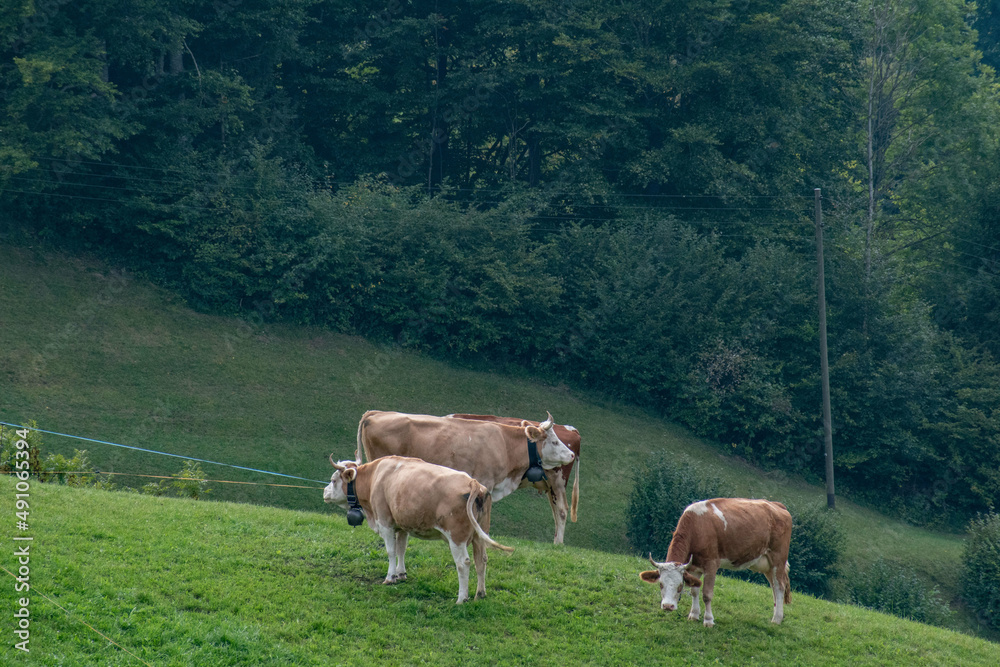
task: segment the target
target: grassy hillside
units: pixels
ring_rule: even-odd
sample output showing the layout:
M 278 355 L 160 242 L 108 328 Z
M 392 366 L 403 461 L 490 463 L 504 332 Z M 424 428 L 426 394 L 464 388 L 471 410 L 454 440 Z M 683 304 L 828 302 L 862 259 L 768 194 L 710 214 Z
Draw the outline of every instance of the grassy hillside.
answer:
M 767 587 L 728 579 L 719 582 L 714 606 L 718 625 L 711 630 L 685 620 L 685 614 L 660 612 L 657 589 L 638 580 L 642 559 L 495 536 L 517 549 L 512 555 L 491 552 L 487 599 L 456 607 L 457 580 L 449 553 L 442 542 L 410 541 L 407 583 L 381 586 L 387 562 L 378 537 L 366 527 L 350 529 L 341 513 L 293 511 L 242 504 L 198 502 L 37 484 L 31 486 L 31 654 L 23 656 L 6 640 L 0 649 L 4 665 L 139 665 L 138 658 L 152 665 L 503 664 L 684 664 L 905 665 L 995 665 L 1000 658 L 1000 647 L 980 639 L 795 594 L 781 626 L 770 625 L 771 597 Z M 0 506 L 9 517 L 15 488 L 11 479 L 1 479 Z M 123 648 L 113 646 L 94 631 L 98 630 Z
M 582 432 L 580 521 L 567 527 L 566 544 L 615 553 L 627 553 L 623 518 L 634 470 L 652 454 L 680 453 L 712 466 L 741 494 L 793 502 L 824 502 L 825 490 L 781 474 L 767 474 L 722 455 L 722 447 L 697 439 L 675 425 L 620 405 L 610 404 L 567 390 L 557 378 L 527 379 L 461 369 L 414 354 L 313 328 L 284 326 L 195 313 L 171 295 L 137 279 L 117 277 L 100 263 L 21 248 L 1 247 L 0 260 L 0 419 L 13 423 L 36 419 L 41 428 L 319 480 L 329 479 L 328 455 L 353 456 L 358 418 L 371 408 L 442 414 L 459 411 L 542 417 L 548 409 L 559 422 L 575 424 Z M 838 511 L 849 540 L 845 570 L 864 565 L 882 555 L 915 568 L 953 599 L 958 583 L 961 537 L 913 528 L 842 500 Z M 552 540 L 553 525 L 547 499 L 522 490 L 495 506 L 493 530 L 499 534 L 543 542 Z M 180 460 L 45 435 L 45 450 L 67 452 L 85 447 L 100 470 L 153 474 L 177 472 Z M 302 511 L 324 511 L 319 483 L 308 489 L 211 483 L 212 498 L 281 506 Z M 310 485 L 227 468 L 204 466 L 211 479 Z M 960 614 L 957 627 L 977 631 L 973 622 Z M 140 487 L 146 479 L 120 477 L 117 482 Z

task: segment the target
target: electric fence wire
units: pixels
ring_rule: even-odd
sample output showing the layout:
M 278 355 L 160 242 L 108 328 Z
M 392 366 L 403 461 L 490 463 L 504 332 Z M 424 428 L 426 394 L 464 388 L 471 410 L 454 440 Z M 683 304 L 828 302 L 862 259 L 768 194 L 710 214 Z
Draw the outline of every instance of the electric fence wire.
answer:
M 248 471 L 317 483 L 325 486 L 329 483 L 324 480 L 316 480 L 292 475 L 231 464 L 212 461 L 193 457 L 132 446 L 76 435 L 57 432 L 8 422 L 0 421 L 0 425 L 12 427 L 16 429 L 25 429 L 58 436 L 137 451 L 165 456 Z

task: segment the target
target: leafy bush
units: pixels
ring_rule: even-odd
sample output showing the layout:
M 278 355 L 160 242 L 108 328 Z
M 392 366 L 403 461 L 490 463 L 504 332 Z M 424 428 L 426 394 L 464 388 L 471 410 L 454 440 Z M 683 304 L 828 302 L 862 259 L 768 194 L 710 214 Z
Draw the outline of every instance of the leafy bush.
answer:
M 836 515 L 819 505 L 811 505 L 801 508 L 791 509 L 793 520 L 793 528 L 789 558 L 790 572 L 793 589 L 799 591 L 822 597 L 829 597 L 831 593 L 830 585 L 832 578 L 838 573 L 838 564 L 845 547 L 845 537 L 837 522 Z
M 969 536 L 965 545 L 964 556 L 965 569 L 963 577 L 963 596 L 971 608 L 989 625 L 995 628 L 1000 628 L 1000 515 L 992 513 L 988 515 L 981 515 L 972 520 L 969 526 Z
M 866 569 L 855 572 L 847 583 L 847 601 L 870 609 L 921 622 L 941 625 L 952 612 L 942 598 L 939 590 L 924 583 L 909 569 L 880 558 Z
M 50 454 L 46 457 L 39 475 L 39 480 L 43 482 L 53 481 L 70 486 L 99 488 L 107 490 L 111 490 L 115 488 L 106 475 L 103 479 L 94 470 L 89 460 L 87 451 L 74 449 L 74 457 L 68 458 L 61 454 Z
M 686 507 L 691 503 L 709 498 L 730 495 L 721 479 L 710 471 L 684 457 L 676 457 L 671 461 L 658 456 L 636 472 L 627 510 L 627 522 L 626 535 L 630 545 L 636 552 L 644 555 L 652 553 L 661 559 L 667 551 L 677 522 Z
M 211 493 L 211 490 L 207 488 L 207 482 L 204 471 L 199 463 L 186 459 L 181 470 L 173 475 L 170 480 L 161 480 L 156 483 L 148 483 L 139 490 L 144 494 L 158 496 L 169 496 L 186 498 L 199 499 Z
M 16 469 L 16 462 L 15 455 L 17 451 L 16 443 L 22 439 L 18 434 L 17 430 L 12 427 L 4 426 L 0 431 L 0 473 L 10 473 Z M 43 465 L 40 457 L 42 440 L 40 432 L 29 429 L 24 439 L 29 447 L 27 448 L 30 474 L 35 474 L 42 469 Z M 29 426 L 34 427 L 36 422 L 30 421 Z

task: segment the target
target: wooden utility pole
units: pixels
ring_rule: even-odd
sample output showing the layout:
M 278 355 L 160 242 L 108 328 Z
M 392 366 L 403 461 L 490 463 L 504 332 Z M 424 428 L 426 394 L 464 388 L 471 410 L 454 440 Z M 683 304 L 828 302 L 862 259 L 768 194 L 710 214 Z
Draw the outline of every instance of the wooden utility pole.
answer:
M 815 197 L 815 225 L 817 257 L 819 328 L 823 419 L 825 444 L 825 466 L 828 509 L 835 509 L 835 498 L 832 432 L 827 339 L 824 262 L 823 249 L 823 236 L 821 190 L 817 187 L 814 191 Z

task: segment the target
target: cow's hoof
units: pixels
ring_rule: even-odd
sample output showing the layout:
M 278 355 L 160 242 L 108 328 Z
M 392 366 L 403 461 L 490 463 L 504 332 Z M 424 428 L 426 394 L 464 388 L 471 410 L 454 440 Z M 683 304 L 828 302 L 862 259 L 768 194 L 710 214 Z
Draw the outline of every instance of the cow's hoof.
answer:
M 485 599 L 486 595 L 485 591 L 481 592 L 477 592 L 475 596 L 475 599 Z
M 712 620 L 705 620 L 704 623 L 704 627 L 709 628 L 713 627 L 714 625 L 714 621 Z
M 692 614 L 688 614 L 687 619 L 690 621 L 698 621 L 699 619 L 699 615 Z
M 401 582 L 406 580 L 406 572 L 396 575 L 395 580 L 396 583 Z

